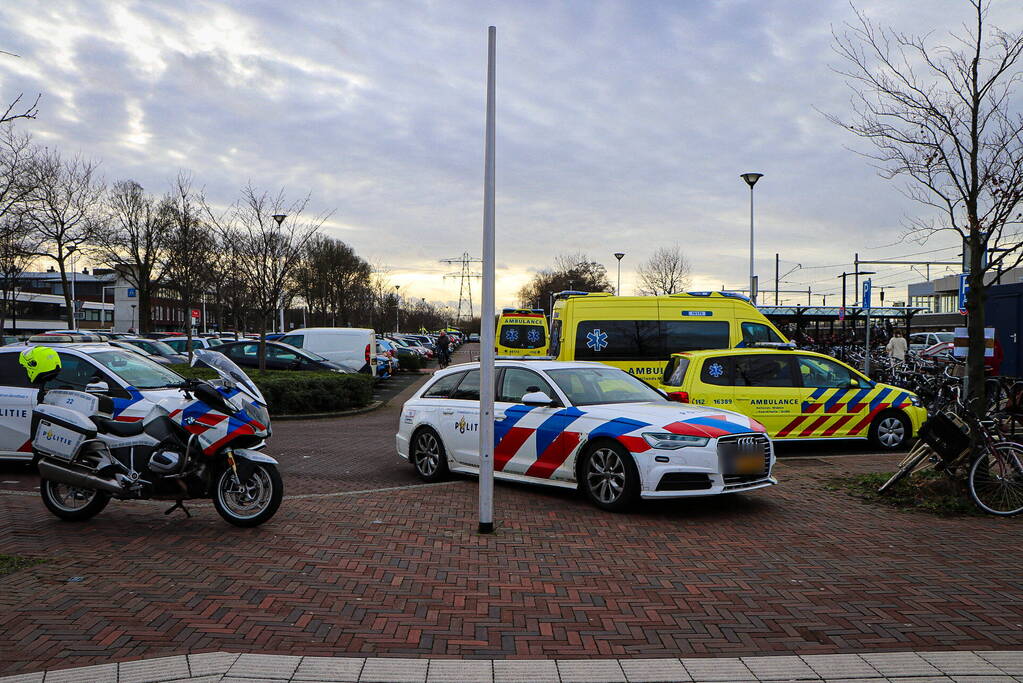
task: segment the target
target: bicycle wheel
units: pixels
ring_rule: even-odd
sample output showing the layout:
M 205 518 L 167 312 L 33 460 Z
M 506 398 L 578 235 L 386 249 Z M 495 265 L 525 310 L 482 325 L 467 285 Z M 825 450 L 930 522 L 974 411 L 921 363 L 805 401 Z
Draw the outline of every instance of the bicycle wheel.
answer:
M 925 460 L 933 453 L 927 445 L 919 441 L 906 458 L 902 462 L 899 469 L 892 476 L 888 481 L 878 488 L 878 493 L 883 493 L 912 472 L 918 469 L 923 469 L 922 463 L 926 466 Z
M 1023 510 L 1023 444 L 1005 442 L 996 444 L 990 449 L 986 449 L 975 459 L 970 468 L 968 481 L 971 498 L 977 507 L 986 513 L 1002 516 L 1010 516 L 1018 514 Z

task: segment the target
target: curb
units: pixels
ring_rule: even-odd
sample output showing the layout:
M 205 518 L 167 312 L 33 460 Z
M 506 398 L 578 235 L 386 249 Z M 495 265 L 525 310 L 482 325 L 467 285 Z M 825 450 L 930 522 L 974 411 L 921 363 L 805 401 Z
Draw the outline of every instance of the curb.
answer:
M 344 411 L 325 413 L 302 414 L 296 415 L 271 415 L 271 421 L 293 421 L 311 419 L 325 419 L 358 415 L 373 411 L 379 408 L 386 403 L 382 401 L 374 401 L 366 406 L 360 408 Z

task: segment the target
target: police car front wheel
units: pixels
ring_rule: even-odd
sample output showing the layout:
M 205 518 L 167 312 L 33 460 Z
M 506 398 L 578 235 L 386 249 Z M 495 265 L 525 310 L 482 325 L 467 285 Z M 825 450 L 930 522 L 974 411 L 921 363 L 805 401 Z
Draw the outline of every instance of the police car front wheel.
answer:
M 436 482 L 447 478 L 448 472 L 446 453 L 441 438 L 431 429 L 425 428 L 420 430 L 414 435 L 410 454 L 412 462 L 419 477 L 426 482 Z
M 638 500 L 641 486 L 638 471 L 630 455 L 621 446 L 609 444 L 599 444 L 585 456 L 580 469 L 580 481 L 582 489 L 591 502 L 602 509 L 616 512 L 626 510 Z
M 870 429 L 870 440 L 876 447 L 886 450 L 896 450 L 906 447 L 911 435 L 911 426 L 907 417 L 900 412 L 890 412 L 882 414 L 875 419 Z

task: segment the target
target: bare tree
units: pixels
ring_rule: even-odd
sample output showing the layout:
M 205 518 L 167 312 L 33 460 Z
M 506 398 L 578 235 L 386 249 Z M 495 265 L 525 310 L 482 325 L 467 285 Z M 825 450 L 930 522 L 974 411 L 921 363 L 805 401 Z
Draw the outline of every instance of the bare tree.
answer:
M 649 259 L 641 264 L 637 269 L 640 282 L 639 292 L 643 295 L 650 295 L 654 296 L 672 294 L 684 291 L 688 288 L 690 281 L 690 265 L 679 245 L 675 244 L 671 247 L 659 247 Z
M 25 202 L 33 190 L 31 170 L 36 150 L 29 135 L 17 133 L 13 125 L 0 123 L 0 219 L 14 212 L 19 212 L 23 210 Z
M 183 172 L 178 175 L 172 190 L 163 203 L 170 225 L 170 238 L 166 248 L 165 269 L 168 283 L 179 295 L 189 358 L 191 361 L 192 333 L 192 323 L 191 310 L 209 288 L 211 277 L 211 264 L 215 257 L 215 239 L 213 229 L 205 217 L 200 193 L 193 190 L 191 176 Z
M 39 247 L 36 236 L 26 225 L 25 214 L 12 212 L 0 219 L 0 274 L 2 278 L 0 282 L 0 331 L 5 330 L 7 316 L 11 314 L 16 305 L 17 279 L 30 265 Z
M 138 327 L 141 332 L 150 332 L 152 303 L 155 293 L 163 282 L 167 260 L 167 250 L 175 233 L 171 229 L 171 211 L 135 181 L 125 180 L 114 184 L 107 197 L 105 219 L 95 235 L 95 250 L 101 259 L 112 266 L 138 293 Z
M 29 181 L 32 187 L 25 201 L 25 220 L 38 238 L 41 247 L 35 255 L 53 260 L 59 269 L 68 317 L 68 329 L 75 329 L 74 312 L 66 265 L 72 254 L 78 252 L 93 241 L 100 223 L 98 216 L 104 188 L 97 174 L 98 164 L 78 156 L 66 160 L 56 151 L 42 150 L 29 166 Z
M 304 215 L 309 200 L 309 196 L 290 203 L 282 190 L 274 196 L 265 191 L 258 191 L 250 184 L 243 189 L 241 199 L 234 205 L 234 220 L 239 227 L 241 267 L 249 283 L 252 307 L 260 324 L 259 368 L 265 370 L 266 330 L 270 326 L 273 313 L 287 301 L 294 271 L 308 244 L 327 218 L 328 213 L 309 218 Z M 276 217 L 284 217 L 279 222 Z
M 38 111 L 37 105 L 42 95 L 37 95 L 34 101 L 30 104 L 22 104 L 23 93 L 17 96 L 8 106 L 2 115 L 0 115 L 0 125 L 18 119 L 32 119 L 36 118 Z M 19 55 L 6 51 L 0 49 L 0 54 L 8 57 L 19 58 Z
M 885 179 L 906 179 L 902 189 L 906 195 L 931 210 L 932 216 L 910 220 L 908 231 L 922 240 L 940 231 L 953 231 L 961 237 L 969 257 L 969 291 L 967 302 L 969 338 L 968 372 L 969 398 L 974 410 L 981 413 L 984 403 L 984 307 L 990 270 L 1010 268 L 1022 262 L 1019 202 L 1023 199 L 1023 116 L 1018 111 L 1017 86 L 1022 76 L 1019 64 L 1023 49 L 1023 33 L 1012 34 L 986 26 L 988 0 L 968 0 L 972 8 L 969 23 L 958 33 L 951 34 L 947 44 L 932 44 L 930 36 L 918 37 L 875 25 L 857 10 L 857 22 L 835 38 L 836 49 L 846 65 L 841 71 L 854 91 L 853 114 L 848 122 L 832 115 L 829 119 L 875 145 L 870 154 Z

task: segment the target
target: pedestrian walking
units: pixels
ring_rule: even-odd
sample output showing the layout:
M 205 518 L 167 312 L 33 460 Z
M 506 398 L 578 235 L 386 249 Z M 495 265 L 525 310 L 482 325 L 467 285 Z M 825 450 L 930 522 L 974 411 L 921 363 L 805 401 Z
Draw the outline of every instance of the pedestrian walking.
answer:
M 893 359 L 904 361 L 908 348 L 908 343 L 900 331 L 896 331 L 893 336 L 889 341 L 885 348 L 888 355 Z

